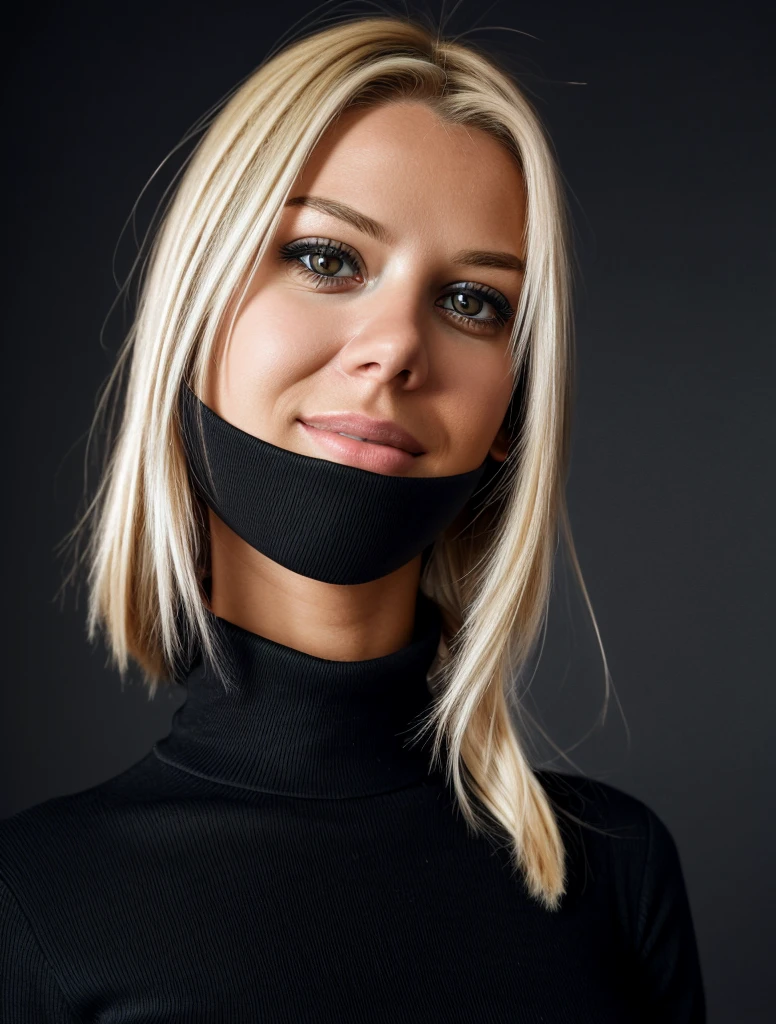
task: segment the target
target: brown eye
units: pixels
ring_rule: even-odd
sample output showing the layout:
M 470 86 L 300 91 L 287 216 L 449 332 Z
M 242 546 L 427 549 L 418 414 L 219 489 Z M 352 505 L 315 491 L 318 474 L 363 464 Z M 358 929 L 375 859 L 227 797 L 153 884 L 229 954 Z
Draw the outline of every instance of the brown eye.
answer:
M 311 260 L 311 264 L 309 269 L 327 276 L 334 276 L 341 270 L 344 262 L 342 258 L 322 253 L 307 254 Z
M 506 298 L 495 289 L 472 282 L 459 282 L 435 303 L 455 320 L 469 325 L 476 329 L 490 329 L 503 327 L 514 316 L 514 312 Z
M 318 286 L 338 283 L 346 279 L 361 280 L 361 264 L 355 252 L 341 244 L 321 239 L 306 240 L 302 239 L 281 246 L 278 253 L 279 259 L 310 277 Z
M 484 305 L 483 301 L 475 296 L 462 292 L 450 294 L 453 303 L 453 307 L 455 311 L 467 316 L 473 316 L 481 312 Z

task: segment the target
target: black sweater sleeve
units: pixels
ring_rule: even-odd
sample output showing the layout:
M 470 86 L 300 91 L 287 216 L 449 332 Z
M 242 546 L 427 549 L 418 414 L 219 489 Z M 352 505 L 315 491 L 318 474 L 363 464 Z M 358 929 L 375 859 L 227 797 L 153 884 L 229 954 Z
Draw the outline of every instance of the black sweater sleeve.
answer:
M 706 1024 L 705 996 L 696 938 L 687 891 L 677 847 L 672 835 L 657 814 L 647 808 L 648 843 L 637 913 L 636 945 L 647 989 L 651 994 L 653 1003 L 653 1019 L 672 1024 Z
M 0 878 L 0 991 L 0 1021 L 16 1024 L 79 1024 L 80 1018 L 71 1011 L 27 919 L 13 895 Z

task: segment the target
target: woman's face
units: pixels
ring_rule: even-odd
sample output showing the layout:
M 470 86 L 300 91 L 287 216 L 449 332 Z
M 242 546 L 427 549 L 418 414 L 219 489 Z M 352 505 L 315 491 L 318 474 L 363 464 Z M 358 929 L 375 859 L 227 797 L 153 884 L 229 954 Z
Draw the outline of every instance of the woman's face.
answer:
M 349 111 L 323 138 L 291 191 L 277 232 L 251 281 L 224 354 L 222 337 L 217 348 L 217 371 L 209 380 L 204 400 L 228 422 L 274 445 L 302 454 L 387 473 L 411 476 L 445 476 L 478 468 L 489 452 L 498 460 L 506 456 L 506 437 L 501 428 L 511 396 L 512 373 L 508 341 L 522 282 L 525 194 L 520 170 L 505 148 L 482 131 L 442 123 L 427 105 L 403 100 L 364 111 Z M 367 420 L 323 422 L 334 413 L 390 422 L 413 436 L 416 446 Z M 340 436 L 340 431 L 362 437 L 374 431 L 378 443 Z

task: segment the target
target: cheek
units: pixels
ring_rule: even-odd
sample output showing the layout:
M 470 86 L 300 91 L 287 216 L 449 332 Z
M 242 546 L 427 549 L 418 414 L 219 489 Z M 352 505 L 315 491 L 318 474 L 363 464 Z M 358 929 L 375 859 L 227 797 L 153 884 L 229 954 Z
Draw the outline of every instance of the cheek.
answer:
M 474 358 L 457 360 L 454 368 L 448 362 L 448 373 L 455 375 L 455 382 L 450 381 L 449 397 L 446 401 L 448 430 L 457 450 L 475 458 L 484 457 L 504 420 L 512 392 L 512 372 L 510 359 L 501 352 L 484 352 L 480 349 Z
M 320 317 L 316 318 L 311 310 L 287 296 L 262 293 L 249 303 L 236 322 L 227 354 L 224 369 L 231 388 L 240 390 L 248 387 L 257 395 L 270 392 L 276 395 L 312 373 L 325 355 L 320 336 Z

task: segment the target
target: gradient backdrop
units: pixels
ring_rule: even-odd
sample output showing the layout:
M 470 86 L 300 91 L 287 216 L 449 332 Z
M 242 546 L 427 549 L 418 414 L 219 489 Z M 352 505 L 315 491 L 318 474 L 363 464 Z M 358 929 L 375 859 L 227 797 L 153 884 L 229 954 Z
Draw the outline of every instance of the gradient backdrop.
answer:
M 663 817 L 678 842 L 696 923 L 712 1024 L 752 1024 L 769 1021 L 774 1002 L 774 890 L 773 443 L 774 106 L 764 14 L 751 4 L 682 5 L 480 2 L 464 0 L 445 27 L 479 42 L 519 75 L 549 126 L 571 194 L 581 273 L 577 294 L 579 369 L 570 498 L 572 525 L 617 692 L 604 725 L 596 724 L 604 696 L 604 672 L 592 625 L 568 573 L 560 561 L 547 636 L 530 694 L 531 708 L 573 764 L 556 757 L 555 767 L 595 775 L 643 799 Z M 5 228 L 10 244 L 5 278 L 3 424 L 5 443 L 3 670 L 0 728 L 0 816 L 100 782 L 138 761 L 165 732 L 182 695 L 164 693 L 150 704 L 134 671 L 125 685 L 84 635 L 85 592 L 55 600 L 66 565 L 53 549 L 73 523 L 82 488 L 85 439 L 95 401 L 128 321 L 119 307 L 104 323 L 117 292 L 111 264 L 123 224 L 148 178 L 197 118 L 252 69 L 298 18 L 307 26 L 313 3 L 157 3 L 41 4 L 15 15 L 5 52 Z M 136 222 L 142 232 L 170 176 L 166 170 L 140 203 Z M 115 268 L 122 281 L 136 252 L 130 230 L 118 246 Z M 537 742 L 536 757 L 548 762 L 554 751 Z

